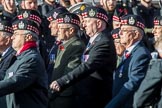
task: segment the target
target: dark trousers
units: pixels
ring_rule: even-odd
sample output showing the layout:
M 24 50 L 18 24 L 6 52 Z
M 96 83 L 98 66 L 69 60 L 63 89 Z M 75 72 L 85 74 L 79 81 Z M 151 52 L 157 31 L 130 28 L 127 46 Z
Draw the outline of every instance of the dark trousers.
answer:
M 6 97 L 4 96 L 2 97 L 0 97 L 0 108 L 7 108 L 6 99 Z
M 49 107 L 47 108 L 77 108 L 76 105 L 75 97 L 73 96 L 59 96 L 54 99 L 49 101 Z

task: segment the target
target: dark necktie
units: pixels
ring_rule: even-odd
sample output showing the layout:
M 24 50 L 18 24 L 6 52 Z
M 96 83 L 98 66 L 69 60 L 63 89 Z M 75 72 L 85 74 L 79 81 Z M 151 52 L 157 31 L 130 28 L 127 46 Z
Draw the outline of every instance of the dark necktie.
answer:
M 91 43 L 89 41 L 86 47 L 86 49 L 90 49 L 89 48 L 91 45 Z

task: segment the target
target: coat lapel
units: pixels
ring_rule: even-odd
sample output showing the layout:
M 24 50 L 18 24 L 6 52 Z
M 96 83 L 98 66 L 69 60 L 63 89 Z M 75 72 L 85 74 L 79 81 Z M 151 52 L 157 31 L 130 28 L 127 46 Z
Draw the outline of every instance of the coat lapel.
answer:
M 132 58 L 133 55 L 136 50 L 142 45 L 143 45 L 141 41 L 140 43 L 135 46 L 131 52 L 130 57 L 120 62 L 117 68 L 118 69 L 127 61 Z
M 66 49 L 70 44 L 78 39 L 75 35 L 74 37 L 73 37 L 70 39 L 64 44 L 62 44 L 58 46 L 58 50 L 57 55 L 60 55 L 60 52 L 64 52 Z M 62 47 L 62 48 L 61 49 L 61 47 Z
M 6 53 L 5 52 L 4 56 L 1 57 L 0 61 L 2 61 L 7 57 L 14 52 L 14 50 L 11 46 Z
M 101 33 L 99 34 L 98 35 L 92 43 L 91 45 L 90 43 L 90 46 L 86 48 L 86 51 L 85 49 L 84 54 L 90 51 L 97 42 L 100 41 L 101 37 Z

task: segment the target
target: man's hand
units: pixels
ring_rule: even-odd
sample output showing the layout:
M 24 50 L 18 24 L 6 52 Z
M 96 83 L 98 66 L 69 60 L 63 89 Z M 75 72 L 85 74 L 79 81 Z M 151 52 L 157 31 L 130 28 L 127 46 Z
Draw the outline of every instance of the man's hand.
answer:
M 51 90 L 59 92 L 60 91 L 60 87 L 58 83 L 56 82 L 58 81 L 53 81 L 50 85 Z
M 5 11 L 9 12 L 10 13 L 14 13 L 16 9 L 15 1 L 13 0 L 3 0 L 2 3 L 3 6 Z

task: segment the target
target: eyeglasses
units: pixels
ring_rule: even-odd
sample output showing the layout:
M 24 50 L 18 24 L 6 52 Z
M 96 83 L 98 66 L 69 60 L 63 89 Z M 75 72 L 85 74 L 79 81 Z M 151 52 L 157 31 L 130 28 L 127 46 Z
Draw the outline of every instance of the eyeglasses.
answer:
M 126 32 L 127 33 L 128 32 L 137 31 L 135 30 L 122 30 L 121 28 L 120 32 L 123 32 L 121 33 Z
M 61 29 L 70 29 L 72 27 L 68 27 L 66 28 L 58 28 Z
M 23 34 L 14 33 L 13 36 L 20 35 L 27 35 L 27 33 Z

